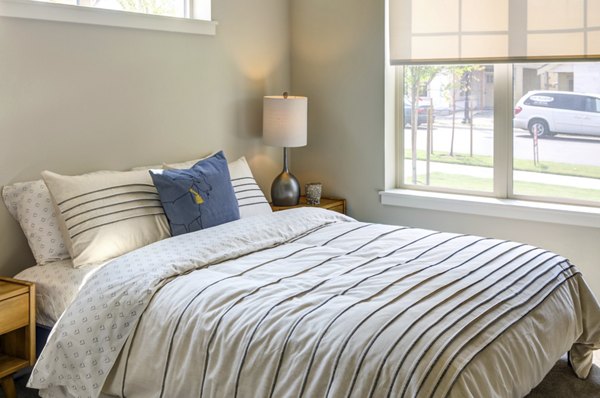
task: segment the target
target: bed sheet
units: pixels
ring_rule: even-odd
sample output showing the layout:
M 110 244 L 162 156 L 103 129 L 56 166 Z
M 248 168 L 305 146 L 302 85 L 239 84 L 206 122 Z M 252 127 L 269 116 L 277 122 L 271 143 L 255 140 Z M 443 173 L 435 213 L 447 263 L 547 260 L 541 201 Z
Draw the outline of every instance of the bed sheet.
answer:
M 35 283 L 36 287 L 36 323 L 49 327 L 53 327 L 62 314 L 75 297 L 82 286 L 103 264 L 99 264 L 78 268 L 74 268 L 70 259 L 53 262 L 43 265 L 36 265 L 28 268 L 15 275 L 15 278 Z

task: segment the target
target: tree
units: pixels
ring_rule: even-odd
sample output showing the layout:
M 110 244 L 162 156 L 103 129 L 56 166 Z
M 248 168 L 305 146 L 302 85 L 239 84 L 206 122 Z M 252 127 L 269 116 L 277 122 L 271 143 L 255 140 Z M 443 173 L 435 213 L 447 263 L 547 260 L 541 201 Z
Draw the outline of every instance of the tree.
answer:
M 456 104 L 457 100 L 456 95 L 457 90 L 463 91 L 467 97 L 465 101 L 465 122 L 469 121 L 472 128 L 472 120 L 468 103 L 468 95 L 471 91 L 471 87 L 473 72 L 482 70 L 484 68 L 479 65 L 452 65 L 444 67 L 451 77 L 451 82 L 444 88 L 450 92 L 452 112 L 452 122 L 451 139 L 449 155 L 454 156 L 455 129 L 456 117 Z
M 175 16 L 176 14 L 175 2 L 168 0 L 118 0 L 118 2 L 123 8 L 123 10 L 127 11 L 140 12 L 148 14 L 166 15 L 170 15 Z
M 177 16 L 175 3 L 171 0 L 117 0 L 118 3 L 123 11 L 138 12 L 147 14 L 164 15 Z M 96 7 L 98 4 L 99 0 L 82 0 L 79 4 Z
M 421 87 L 427 87 L 435 77 L 443 68 L 439 66 L 409 66 L 404 69 L 405 73 L 404 79 L 405 87 L 405 94 L 410 98 L 411 106 L 411 132 L 412 144 L 411 146 L 412 154 L 411 158 L 412 162 L 412 183 L 417 184 L 417 137 L 418 115 L 418 106 Z M 429 159 L 429 147 L 426 154 Z M 429 172 L 427 172 L 427 179 L 429 179 Z

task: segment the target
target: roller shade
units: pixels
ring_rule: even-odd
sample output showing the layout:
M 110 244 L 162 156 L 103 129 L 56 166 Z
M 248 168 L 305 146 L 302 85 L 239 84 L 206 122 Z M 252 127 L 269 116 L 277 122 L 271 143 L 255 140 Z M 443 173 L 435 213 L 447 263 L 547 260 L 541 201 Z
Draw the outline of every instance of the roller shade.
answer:
M 513 62 L 600 59 L 600 0 L 389 0 L 390 34 L 390 56 L 392 64 L 469 63 Z

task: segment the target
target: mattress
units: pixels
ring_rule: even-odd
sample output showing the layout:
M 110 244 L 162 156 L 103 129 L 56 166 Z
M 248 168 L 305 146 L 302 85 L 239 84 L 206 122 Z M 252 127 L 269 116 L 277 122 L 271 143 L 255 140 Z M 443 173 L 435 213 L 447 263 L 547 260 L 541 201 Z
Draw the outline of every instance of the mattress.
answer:
M 36 287 L 36 323 L 49 327 L 53 327 L 62 314 L 75 297 L 83 284 L 88 280 L 90 276 L 100 268 L 102 264 L 93 265 L 80 268 L 74 268 L 70 259 L 48 263 L 44 265 L 36 265 L 28 268 L 15 275 L 15 278 L 35 283 Z
M 555 253 L 515 242 L 404 227 L 357 222 L 339 214 L 317 209 L 296 209 L 234 222 L 157 242 L 111 261 L 90 277 L 58 322 L 33 371 L 28 386 L 39 388 L 41 397 L 97 397 L 102 393 L 130 398 L 169 397 L 448 397 L 453 398 L 522 397 L 538 384 L 567 350 L 575 373 L 584 379 L 590 371 L 594 350 L 600 348 L 600 308 L 577 268 Z

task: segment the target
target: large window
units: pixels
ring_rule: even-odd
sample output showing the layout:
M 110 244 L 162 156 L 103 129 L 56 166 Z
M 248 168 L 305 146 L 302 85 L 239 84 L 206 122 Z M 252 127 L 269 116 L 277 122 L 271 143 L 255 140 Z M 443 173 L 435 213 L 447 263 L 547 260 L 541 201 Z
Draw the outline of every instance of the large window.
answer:
M 400 108 L 397 117 L 401 120 L 400 171 L 399 185 L 405 188 L 464 193 L 497 197 L 600 206 L 600 75 L 600 62 L 559 63 L 540 63 L 488 65 L 409 66 L 399 67 Z

